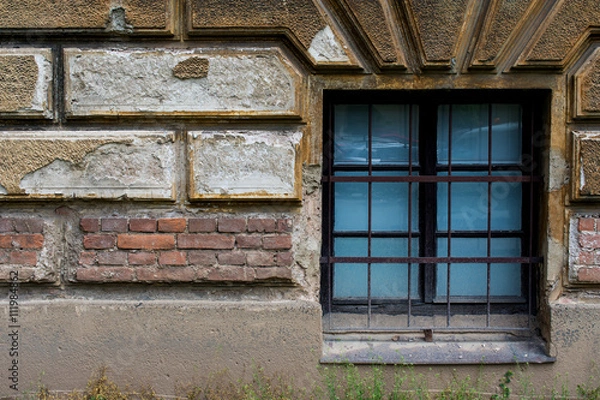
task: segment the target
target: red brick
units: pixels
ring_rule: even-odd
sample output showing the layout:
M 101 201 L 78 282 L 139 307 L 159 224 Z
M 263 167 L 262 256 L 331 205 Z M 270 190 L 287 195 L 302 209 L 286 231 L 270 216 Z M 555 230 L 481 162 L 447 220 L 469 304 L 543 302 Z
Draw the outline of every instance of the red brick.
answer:
M 276 231 L 277 221 L 274 219 L 258 218 L 249 218 L 247 225 L 247 231 L 251 233 L 253 232 L 264 233 L 271 233 Z
M 116 243 L 116 239 L 114 235 L 108 234 L 89 234 L 84 236 L 83 240 L 83 244 L 85 249 L 110 249 L 114 247 Z
M 588 249 L 595 249 L 600 247 L 600 234 L 596 233 L 583 233 L 579 235 L 579 243 L 581 247 Z
M 129 230 L 132 232 L 140 232 L 151 233 L 156 232 L 157 228 L 157 223 L 156 219 L 144 218 L 140 218 L 136 219 L 129 219 Z
M 29 233 L 43 233 L 43 228 L 44 222 L 42 219 L 26 218 L 21 219 L 14 219 L 14 228 L 16 232 Z
M 590 251 L 586 251 L 582 250 L 577 258 L 577 262 L 580 264 L 592 265 L 595 261 L 595 253 Z
M 192 265 L 213 266 L 216 262 L 216 253 L 212 251 L 189 251 L 188 254 L 188 263 Z
M 149 252 L 137 252 L 133 253 L 128 253 L 128 260 L 130 265 L 152 265 L 156 263 L 156 254 Z
M 78 281 L 95 282 L 128 282 L 133 281 L 134 273 L 132 268 L 122 267 L 95 267 L 93 268 L 78 268 L 76 271 L 76 278 Z
M 38 233 L 33 234 L 0 234 L 0 248 L 10 248 L 33 249 L 42 249 L 44 241 L 43 235 Z
M 6 264 L 10 262 L 10 252 L 6 250 L 0 250 L 0 264 Z
M 292 276 L 291 269 L 287 268 L 279 267 L 275 267 L 271 268 L 255 268 L 256 280 L 284 280 L 288 281 L 292 280 Z
M 271 252 L 257 251 L 249 251 L 246 258 L 247 260 L 247 265 L 252 267 L 275 266 L 275 254 Z
M 97 257 L 98 263 L 102 265 L 127 265 L 127 253 L 122 251 L 105 251 L 103 252 L 98 252 Z
M 158 281 L 165 282 L 193 282 L 196 278 L 196 272 L 190 267 L 175 268 L 137 268 L 137 278 L 139 281 L 154 282 Z
M 293 224 L 291 219 L 279 219 L 277 220 L 277 224 L 276 231 L 279 233 L 283 233 L 292 232 L 293 228 Z
M 186 253 L 179 251 L 170 251 L 168 252 L 162 252 L 159 256 L 159 265 L 187 265 L 187 260 Z
M 188 231 L 191 233 L 207 233 L 216 231 L 216 219 L 190 219 L 188 222 Z
M 89 218 L 85 217 L 87 218 L 82 218 L 80 221 L 80 225 L 81 229 L 85 232 L 98 232 L 99 230 L 99 222 L 100 222 L 98 218 Z
M 277 266 L 284 267 L 288 267 L 292 265 L 294 260 L 293 257 L 293 253 L 291 252 L 280 252 L 276 254 L 276 262 Z
M 158 231 L 163 232 L 174 232 L 178 233 L 180 232 L 184 232 L 186 228 L 186 220 L 183 218 L 166 218 L 158 220 Z
M 225 282 L 252 282 L 255 278 L 255 274 L 254 270 L 250 268 L 240 267 L 218 267 L 210 270 L 206 278 L 206 279 L 210 281 Z
M 591 231 L 591 232 L 595 231 L 595 218 L 580 218 L 579 221 L 579 231 L 582 232 L 587 231 Z
M 260 249 L 262 246 L 262 236 L 254 235 L 245 235 L 236 235 L 236 244 L 238 248 L 247 249 Z
M 96 252 L 92 251 L 84 251 L 80 253 L 79 258 L 79 264 L 82 265 L 88 266 L 95 265 L 96 263 Z
M 13 221 L 12 219 L 6 218 L 0 218 L 0 232 L 3 233 L 10 232 L 14 232 Z
M 183 249 L 232 249 L 234 246 L 235 240 L 234 236 L 217 234 L 178 234 L 178 248 Z
M 119 234 L 117 240 L 118 247 L 122 249 L 135 250 L 169 250 L 175 248 L 175 238 L 173 235 L 163 234 Z
M 127 219 L 123 218 L 103 218 L 101 221 L 101 230 L 105 232 L 127 232 Z
M 219 253 L 217 257 L 219 264 L 224 265 L 244 265 L 246 261 L 246 256 L 244 252 L 240 251 L 233 251 L 229 252 Z
M 10 263 L 15 264 L 33 266 L 37 265 L 37 253 L 33 251 L 13 251 L 10 255 Z
M 600 283 L 600 267 L 587 267 L 585 268 L 581 268 L 577 271 L 577 275 L 578 281 L 583 282 L 589 282 Z
M 246 220 L 237 218 L 221 218 L 218 222 L 218 231 L 226 233 L 237 233 L 244 232 L 246 228 Z
M 263 248 L 269 250 L 286 250 L 292 248 L 292 243 L 291 236 L 287 235 L 268 235 L 263 237 Z

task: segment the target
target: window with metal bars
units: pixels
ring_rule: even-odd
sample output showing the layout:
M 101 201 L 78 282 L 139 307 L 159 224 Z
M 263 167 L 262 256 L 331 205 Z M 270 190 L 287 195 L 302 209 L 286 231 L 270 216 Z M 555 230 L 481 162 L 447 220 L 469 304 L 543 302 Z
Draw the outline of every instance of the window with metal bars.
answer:
M 544 91 L 490 90 L 429 91 L 331 91 L 325 93 L 324 125 L 322 297 L 325 332 L 409 330 L 414 329 L 485 330 L 532 329 L 535 310 L 537 268 L 542 261 L 536 246 L 539 207 L 540 165 L 543 137 L 543 116 L 547 95 Z

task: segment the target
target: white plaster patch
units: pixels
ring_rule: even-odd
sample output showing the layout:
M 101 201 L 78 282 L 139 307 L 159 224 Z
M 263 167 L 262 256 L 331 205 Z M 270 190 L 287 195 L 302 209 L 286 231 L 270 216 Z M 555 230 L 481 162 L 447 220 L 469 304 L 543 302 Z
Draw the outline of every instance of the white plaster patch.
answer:
M 562 187 L 569 182 L 570 168 L 568 163 L 563 156 L 561 151 L 551 148 L 549 153 L 550 161 L 550 170 L 548 186 L 548 190 L 551 191 L 561 190 Z
M 254 52 L 241 50 L 227 54 L 199 49 L 187 51 L 98 50 L 66 49 L 65 53 L 67 70 L 66 79 L 66 111 L 72 115 L 101 115 L 152 113 L 196 113 L 239 114 L 244 112 L 270 114 L 297 114 L 296 89 L 300 84 L 298 77 L 282 60 L 276 51 L 264 50 Z M 174 76 L 173 70 L 180 62 L 199 56 L 209 60 L 207 77 L 181 80 Z
M 191 164 L 191 177 L 190 198 L 195 199 L 213 198 L 218 199 L 245 198 L 256 199 L 299 198 L 299 184 L 296 180 L 297 172 L 297 147 L 302 136 L 301 132 L 281 131 L 204 131 L 189 133 L 189 157 Z
M 175 195 L 174 191 L 176 160 L 176 154 L 174 142 L 174 134 L 170 132 L 112 132 L 93 132 L 61 133 L 53 136 L 54 141 L 71 140 L 101 139 L 108 141 L 84 156 L 81 162 L 74 163 L 58 159 L 46 166 L 26 175 L 21 181 L 20 186 L 27 194 L 37 196 L 57 196 L 69 198 L 86 198 L 119 199 L 126 198 L 156 200 L 173 200 Z
M 349 58 L 343 46 L 338 41 L 330 27 L 327 26 L 316 34 L 311 43 L 309 50 L 310 55 L 318 62 L 349 62 Z

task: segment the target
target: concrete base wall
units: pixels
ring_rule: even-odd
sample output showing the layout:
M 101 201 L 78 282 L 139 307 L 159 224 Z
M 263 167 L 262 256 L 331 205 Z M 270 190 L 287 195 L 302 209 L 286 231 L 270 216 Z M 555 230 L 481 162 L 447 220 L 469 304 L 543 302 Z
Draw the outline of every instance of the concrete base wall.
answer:
M 291 376 L 301 384 L 306 384 L 308 376 L 315 373 L 320 355 L 320 312 L 318 304 L 301 301 L 262 302 L 188 301 L 93 301 L 54 300 L 25 302 L 19 307 L 18 358 L 9 357 L 9 351 L 2 351 L 1 359 L 3 382 L 0 386 L 1 396 L 24 394 L 36 390 L 42 382 L 51 390 L 83 389 L 92 374 L 101 366 L 106 366 L 111 379 L 122 385 L 137 388 L 150 385 L 160 394 L 175 394 L 178 388 L 203 381 L 209 374 L 227 370 L 235 377 L 251 377 L 254 366 L 263 367 L 267 373 L 279 373 Z M 6 376 L 13 359 L 18 359 L 18 392 L 10 389 Z M 4 307 L 4 320 L 8 321 L 8 309 Z M 10 338 L 4 336 L 5 345 Z

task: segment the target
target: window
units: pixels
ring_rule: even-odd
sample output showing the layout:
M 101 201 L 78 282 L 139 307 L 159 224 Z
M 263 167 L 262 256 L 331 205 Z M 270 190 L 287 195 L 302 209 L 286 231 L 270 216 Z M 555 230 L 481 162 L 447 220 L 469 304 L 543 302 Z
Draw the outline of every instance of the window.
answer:
M 473 90 L 440 91 L 357 92 L 332 91 L 325 94 L 324 133 L 322 296 L 325 332 L 397 332 L 417 330 L 433 331 L 533 331 L 536 305 L 535 283 L 540 262 L 536 246 L 540 193 L 539 159 L 545 91 Z

